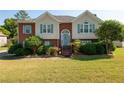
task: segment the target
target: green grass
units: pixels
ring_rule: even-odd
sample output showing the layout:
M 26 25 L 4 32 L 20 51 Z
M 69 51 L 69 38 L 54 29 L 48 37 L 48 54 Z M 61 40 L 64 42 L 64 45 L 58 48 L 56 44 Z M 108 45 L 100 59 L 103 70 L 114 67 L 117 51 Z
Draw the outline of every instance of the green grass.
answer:
M 0 82 L 61 82 L 59 83 L 64 82 L 124 82 L 124 49 L 122 48 L 118 48 L 114 53 L 114 57 L 102 56 L 75 56 L 72 58 L 60 58 L 56 57 L 52 58 L 28 58 L 10 59 L 11 60 L 5 59 L 1 59 L 0 62 Z
M 9 48 L 7 47 L 0 47 L 0 51 L 3 50 L 7 50 Z

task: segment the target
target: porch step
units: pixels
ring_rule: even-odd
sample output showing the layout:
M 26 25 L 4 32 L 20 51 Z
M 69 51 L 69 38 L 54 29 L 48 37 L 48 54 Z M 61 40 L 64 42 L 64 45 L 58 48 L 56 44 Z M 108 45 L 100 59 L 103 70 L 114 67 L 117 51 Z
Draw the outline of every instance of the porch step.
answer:
M 71 46 L 65 46 L 63 47 L 62 48 L 62 54 L 63 56 L 67 56 L 68 57 L 72 55 L 72 50 Z

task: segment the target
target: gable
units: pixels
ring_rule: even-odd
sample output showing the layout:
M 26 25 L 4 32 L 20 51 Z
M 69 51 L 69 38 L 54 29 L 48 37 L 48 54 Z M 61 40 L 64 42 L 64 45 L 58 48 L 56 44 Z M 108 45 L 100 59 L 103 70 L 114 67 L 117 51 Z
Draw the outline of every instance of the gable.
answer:
M 91 20 L 95 22 L 98 22 L 102 20 L 99 18 L 94 14 L 93 14 L 87 10 L 86 12 L 85 10 L 85 12 L 81 14 L 72 21 L 73 22 L 81 20 L 87 20 L 85 21 L 90 20 Z
M 53 15 L 48 12 L 45 12 L 45 13 L 36 18 L 35 21 L 36 22 L 40 20 L 43 20 L 47 18 L 51 19 L 57 22 L 58 22 L 60 21 L 53 16 Z

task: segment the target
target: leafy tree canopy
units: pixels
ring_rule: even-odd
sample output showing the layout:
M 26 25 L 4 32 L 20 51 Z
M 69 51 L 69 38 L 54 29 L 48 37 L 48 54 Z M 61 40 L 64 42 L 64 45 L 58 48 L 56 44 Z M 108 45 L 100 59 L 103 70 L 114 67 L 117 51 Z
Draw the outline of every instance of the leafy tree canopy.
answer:
M 96 34 L 100 40 L 104 41 L 106 45 L 106 50 L 107 54 L 108 54 L 110 50 L 108 45 L 111 44 L 112 44 L 112 42 L 117 40 L 122 41 L 124 38 L 124 27 L 120 22 L 113 20 L 107 20 L 105 21 L 104 21 L 101 23 L 99 28 L 97 29 Z
M 11 18 L 7 18 L 6 20 L 5 18 L 4 25 L 2 27 L 8 31 L 10 32 L 9 37 L 10 38 L 12 38 L 17 35 L 17 24 L 15 19 Z
M 118 40 L 122 41 L 124 37 L 124 30 L 122 24 L 120 22 L 113 20 L 107 20 L 105 21 L 100 24 L 101 26 L 99 28 L 96 32 L 96 34 L 100 39 L 105 41 L 106 40 L 111 41 Z
M 4 35 L 9 36 L 10 34 L 10 32 L 4 28 L 2 27 L 0 27 L 0 33 L 1 31 Z

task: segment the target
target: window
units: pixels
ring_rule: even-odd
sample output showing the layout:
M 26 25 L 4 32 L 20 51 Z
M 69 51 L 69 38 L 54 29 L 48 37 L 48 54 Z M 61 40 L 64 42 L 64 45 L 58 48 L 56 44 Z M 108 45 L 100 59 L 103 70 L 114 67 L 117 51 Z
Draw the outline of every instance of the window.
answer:
M 47 25 L 47 30 L 49 34 L 51 30 L 51 25 Z
M 88 33 L 88 24 L 84 24 L 84 32 L 87 33 Z
M 26 34 L 31 34 L 32 32 L 32 26 L 30 25 L 23 25 L 23 33 Z
M 82 39 L 81 44 L 92 43 L 92 41 L 90 40 L 83 40 Z
M 93 26 L 94 25 L 90 24 L 90 32 L 93 32 Z
M 78 24 L 78 33 L 82 33 L 83 31 L 83 24 Z
M 40 24 L 40 33 L 53 33 L 53 24 Z
M 77 25 L 77 29 L 78 33 L 91 33 L 95 32 L 95 24 L 91 24 L 88 22 L 84 22 L 83 24 L 79 24 Z
M 81 28 L 80 31 L 82 34 L 83 30 L 83 24 L 81 24 Z
M 44 44 L 45 46 L 49 46 L 50 45 L 50 41 L 45 41 Z
M 43 25 L 43 33 L 46 33 L 46 25 Z

